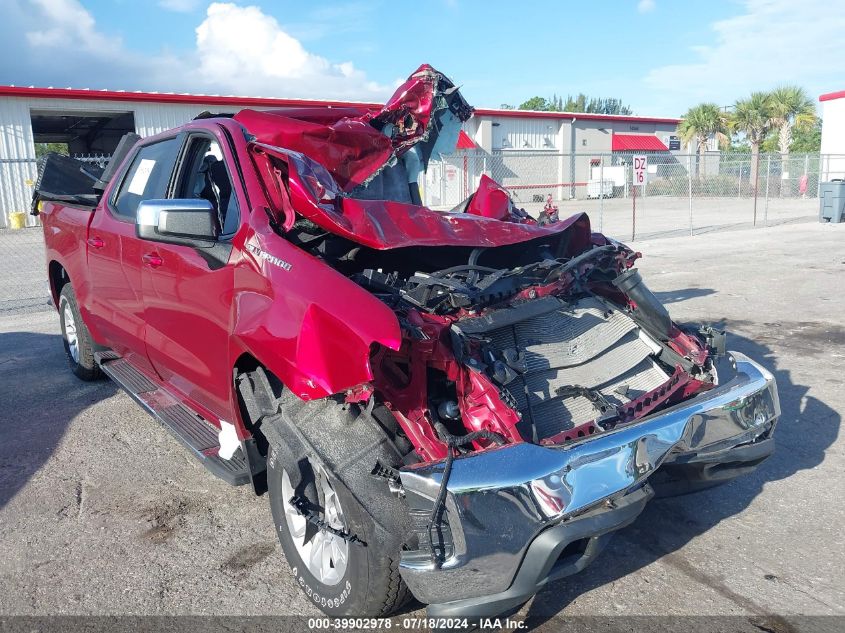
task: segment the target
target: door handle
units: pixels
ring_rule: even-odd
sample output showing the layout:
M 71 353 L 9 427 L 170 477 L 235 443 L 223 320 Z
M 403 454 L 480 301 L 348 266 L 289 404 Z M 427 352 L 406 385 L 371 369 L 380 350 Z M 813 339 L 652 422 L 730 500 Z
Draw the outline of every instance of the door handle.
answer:
M 156 253 L 147 253 L 142 256 L 142 261 L 147 265 L 153 268 L 156 268 L 160 266 L 164 263 L 162 257 Z
M 105 243 L 103 239 L 96 236 L 88 237 L 87 241 L 88 245 L 93 248 L 99 249 L 104 247 Z

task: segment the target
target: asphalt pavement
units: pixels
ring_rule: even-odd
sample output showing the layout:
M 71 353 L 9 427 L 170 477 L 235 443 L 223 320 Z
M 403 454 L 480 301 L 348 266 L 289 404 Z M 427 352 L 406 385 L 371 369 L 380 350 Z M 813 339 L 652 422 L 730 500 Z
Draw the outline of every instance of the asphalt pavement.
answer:
M 845 445 L 840 430 L 845 404 L 845 283 L 845 225 L 802 224 L 638 242 L 633 245 L 644 254 L 638 268 L 678 321 L 721 323 L 729 330 L 729 346 L 763 363 L 777 378 L 783 413 L 777 432 L 777 452 L 753 474 L 724 486 L 687 497 L 652 501 L 636 523 L 621 531 L 597 561 L 583 573 L 548 586 L 520 612 L 551 628 L 562 617 L 589 615 L 731 615 L 771 623 L 771 615 L 845 615 Z M 55 312 L 0 316 L 0 615 L 204 614 L 208 615 L 319 614 L 294 584 L 274 533 L 267 500 L 246 487 L 232 488 L 207 473 L 169 434 L 110 382 L 81 383 L 67 370 Z

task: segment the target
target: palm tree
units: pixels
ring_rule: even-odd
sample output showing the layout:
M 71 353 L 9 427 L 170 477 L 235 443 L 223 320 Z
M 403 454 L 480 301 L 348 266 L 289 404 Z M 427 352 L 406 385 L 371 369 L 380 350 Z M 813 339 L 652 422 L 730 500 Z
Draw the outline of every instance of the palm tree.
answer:
M 736 102 L 730 121 L 731 129 L 744 133 L 751 147 L 751 161 L 752 183 L 754 199 L 754 223 L 756 226 L 756 211 L 759 174 L 759 154 L 760 146 L 771 128 L 773 119 L 771 107 L 771 98 L 769 93 L 759 92 L 753 92 L 749 98 Z
M 778 131 L 778 143 L 779 151 L 785 161 L 789 153 L 792 140 L 792 131 L 795 126 L 803 127 L 815 124 L 817 116 L 814 102 L 810 99 L 802 88 L 795 86 L 783 86 L 775 89 L 770 95 L 770 103 L 772 124 Z
M 706 150 L 708 140 L 714 136 L 722 145 L 727 139 L 727 120 L 725 115 L 715 103 L 702 103 L 689 109 L 678 127 L 678 133 L 688 147 L 695 141 L 696 161 L 696 174 L 698 178 L 700 158 Z

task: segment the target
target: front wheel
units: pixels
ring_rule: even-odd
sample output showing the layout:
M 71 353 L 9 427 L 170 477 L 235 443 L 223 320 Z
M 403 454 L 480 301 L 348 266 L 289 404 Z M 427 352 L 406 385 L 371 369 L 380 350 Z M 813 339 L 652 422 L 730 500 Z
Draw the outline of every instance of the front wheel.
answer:
M 264 430 L 274 429 L 268 438 L 270 444 L 267 460 L 267 489 L 277 535 L 297 585 L 320 610 L 331 616 L 386 617 L 410 600 L 410 593 L 400 577 L 398 565 L 402 543 L 410 532 L 405 505 L 391 494 L 386 483 L 372 476 L 371 471 L 376 462 L 392 463 L 384 442 L 379 444 L 368 439 L 368 423 L 355 419 L 351 411 L 330 401 L 297 405 L 298 413 L 282 409 L 261 424 Z M 323 451 L 323 440 L 332 442 L 335 448 Z M 299 434 L 309 437 L 307 442 L 296 441 Z M 371 447 L 369 451 L 360 451 L 361 444 Z M 344 455 L 356 455 L 357 459 L 346 459 Z
M 86 381 L 98 380 L 102 375 L 101 370 L 94 357 L 94 347 L 90 333 L 81 316 L 75 294 L 71 285 L 67 282 L 62 289 L 59 298 L 59 315 L 64 347 L 67 359 L 72 372 L 79 378 Z

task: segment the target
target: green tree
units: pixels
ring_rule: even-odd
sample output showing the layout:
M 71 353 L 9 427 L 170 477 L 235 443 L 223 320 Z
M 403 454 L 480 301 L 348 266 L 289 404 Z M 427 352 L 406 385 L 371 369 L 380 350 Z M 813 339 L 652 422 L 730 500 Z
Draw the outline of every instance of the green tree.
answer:
M 812 125 L 798 126 L 794 127 L 790 151 L 798 153 L 816 153 L 820 152 L 821 141 L 822 121 L 820 117 Z
M 714 103 L 702 103 L 689 109 L 678 127 L 678 133 L 682 140 L 689 146 L 694 143 L 697 156 L 695 171 L 697 177 L 700 173 L 700 158 L 706 150 L 707 142 L 711 137 L 715 137 L 722 146 L 727 142 L 727 118 L 724 112 Z
M 731 129 L 744 134 L 751 147 L 751 167 L 753 188 L 756 193 L 758 187 L 759 169 L 759 157 L 760 147 L 772 127 L 773 118 L 770 94 L 762 92 L 753 92 L 750 97 L 736 102 L 729 122 Z
M 587 96 L 580 92 L 576 97 L 568 96 L 564 105 L 563 110 L 569 112 L 586 112 L 587 104 Z
M 520 110 L 547 111 L 549 110 L 549 102 L 543 97 L 535 96 L 522 103 L 519 107 Z
M 769 103 L 772 127 L 778 131 L 778 149 L 784 159 L 788 156 L 792 144 L 793 128 L 810 127 L 818 120 L 814 103 L 802 88 L 795 86 L 781 86 L 770 92 Z
M 761 143 L 760 148 L 761 153 L 767 154 L 768 153 L 775 153 L 779 151 L 778 136 L 778 130 L 774 128 L 771 128 L 764 139 Z M 744 142 L 749 146 L 749 153 L 750 151 L 750 143 L 749 145 L 746 139 Z
M 580 92 L 577 96 L 568 96 L 565 103 L 561 103 L 561 110 L 568 112 L 576 112 L 604 114 L 619 115 L 631 115 L 633 111 L 622 103 L 621 99 L 613 98 L 590 97 Z
M 36 158 L 40 158 L 49 153 L 56 153 L 66 155 L 68 155 L 68 147 L 67 143 L 35 143 L 35 148 Z
M 570 95 L 565 99 L 555 94 L 550 98 L 535 96 L 522 103 L 518 108 L 522 110 L 547 111 L 582 113 L 615 114 L 624 115 L 632 114 L 631 109 L 623 104 L 621 99 L 589 97 L 582 93 L 574 97 Z

